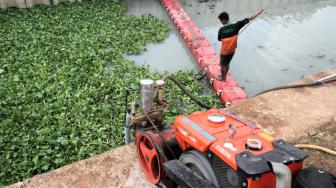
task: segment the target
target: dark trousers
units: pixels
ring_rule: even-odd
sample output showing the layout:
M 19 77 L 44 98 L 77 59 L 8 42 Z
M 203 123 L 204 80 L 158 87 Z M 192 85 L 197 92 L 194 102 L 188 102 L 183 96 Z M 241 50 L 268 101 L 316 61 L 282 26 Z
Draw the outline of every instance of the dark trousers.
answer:
M 220 56 L 221 72 L 223 80 L 226 81 L 226 77 L 229 70 L 230 64 L 231 61 L 234 55 L 234 52 L 233 54 L 227 55 L 220 55 Z

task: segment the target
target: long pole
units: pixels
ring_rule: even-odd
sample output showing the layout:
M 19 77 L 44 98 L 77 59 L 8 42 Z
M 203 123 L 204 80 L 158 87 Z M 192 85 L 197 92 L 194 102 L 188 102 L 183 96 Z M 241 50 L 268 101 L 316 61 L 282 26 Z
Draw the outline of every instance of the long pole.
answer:
M 259 15 L 258 16 L 254 18 L 238 33 L 238 37 L 251 23 L 252 23 Z

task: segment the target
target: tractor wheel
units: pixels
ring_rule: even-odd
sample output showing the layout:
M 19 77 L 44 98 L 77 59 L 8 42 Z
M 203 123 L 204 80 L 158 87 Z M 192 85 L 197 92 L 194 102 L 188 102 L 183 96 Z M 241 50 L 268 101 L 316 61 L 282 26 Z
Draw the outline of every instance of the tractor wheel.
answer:
M 161 147 L 155 135 L 152 131 L 148 131 L 146 132 L 137 132 L 136 135 L 136 148 L 140 166 L 143 172 L 150 182 L 154 184 L 158 184 L 160 181 L 162 176 L 163 170 L 162 163 L 163 165 L 163 160 L 158 150 L 157 151 L 157 147 Z
M 195 150 L 191 150 L 186 152 L 181 155 L 179 160 L 185 165 L 193 172 L 200 177 L 208 181 L 214 185 L 215 187 L 219 187 L 219 185 L 216 177 L 207 158 L 201 153 Z

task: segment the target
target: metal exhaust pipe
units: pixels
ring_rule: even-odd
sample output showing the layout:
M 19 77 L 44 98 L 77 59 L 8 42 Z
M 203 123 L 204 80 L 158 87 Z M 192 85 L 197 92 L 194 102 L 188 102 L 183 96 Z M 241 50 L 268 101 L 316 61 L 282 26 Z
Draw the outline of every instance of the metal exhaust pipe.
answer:
M 280 163 L 272 162 L 268 162 L 269 165 L 272 169 L 276 177 L 276 188 L 291 188 L 292 179 L 292 175 L 290 170 L 288 166 L 285 165 Z

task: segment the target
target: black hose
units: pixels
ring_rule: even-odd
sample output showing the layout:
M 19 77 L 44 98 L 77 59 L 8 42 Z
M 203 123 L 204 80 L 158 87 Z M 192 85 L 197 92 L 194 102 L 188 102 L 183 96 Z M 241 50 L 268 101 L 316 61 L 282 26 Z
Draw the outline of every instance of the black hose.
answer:
M 180 88 L 183 93 L 184 93 L 192 100 L 198 105 L 203 108 L 210 109 L 210 107 L 197 99 L 191 94 L 187 91 L 185 87 L 177 81 L 174 77 L 168 76 L 164 78 L 164 80 L 168 80 L 167 79 L 172 81 L 174 83 Z
M 297 88 L 304 87 L 315 86 L 331 82 L 336 81 L 336 78 L 333 78 L 322 82 L 318 82 L 314 81 L 310 83 L 296 84 L 281 86 L 266 90 L 259 93 L 253 96 L 254 97 L 268 92 L 278 90 L 292 88 Z

